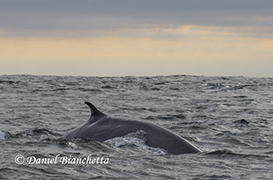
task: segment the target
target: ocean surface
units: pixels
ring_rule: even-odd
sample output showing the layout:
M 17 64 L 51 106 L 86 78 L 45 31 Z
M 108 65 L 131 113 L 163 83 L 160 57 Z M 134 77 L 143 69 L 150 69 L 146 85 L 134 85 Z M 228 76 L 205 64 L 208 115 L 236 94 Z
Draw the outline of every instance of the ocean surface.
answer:
M 18 75 L 1 75 L 0 83 L 0 179 L 248 179 L 273 179 L 273 78 L 225 77 L 213 77 L 180 75 L 174 76 L 139 77 L 74 77 Z M 165 128 L 188 140 L 201 149 L 203 153 L 174 155 L 166 153 L 160 149 L 148 147 L 137 133 L 100 143 L 89 139 L 75 139 L 71 141 L 67 141 L 60 138 L 63 134 L 87 121 L 90 116 L 90 111 L 83 101 L 88 101 L 92 103 L 102 112 L 113 117 L 117 117 L 135 120 L 140 120 L 153 123 Z

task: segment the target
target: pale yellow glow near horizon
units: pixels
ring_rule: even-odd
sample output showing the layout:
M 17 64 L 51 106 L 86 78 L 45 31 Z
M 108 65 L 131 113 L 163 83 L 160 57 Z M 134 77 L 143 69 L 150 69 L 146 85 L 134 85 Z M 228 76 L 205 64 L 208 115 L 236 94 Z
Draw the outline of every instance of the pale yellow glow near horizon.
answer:
M 48 73 L 52 73 L 51 70 L 58 74 L 58 68 L 62 68 L 63 63 L 62 75 L 65 73 L 64 67 L 69 67 L 66 72 L 69 76 L 72 66 L 78 65 L 79 74 L 82 72 L 80 66 L 88 66 L 95 69 L 104 66 L 110 68 L 108 64 L 115 64 L 121 74 L 124 67 L 124 73 L 130 72 L 128 68 L 142 68 L 146 65 L 154 66 L 158 69 L 157 74 L 161 70 L 165 73 L 164 66 L 168 66 L 168 74 L 172 73 L 171 67 L 174 73 L 191 72 L 189 68 L 202 65 L 209 65 L 218 66 L 224 68 L 226 64 L 233 64 L 236 68 L 236 64 L 241 67 L 244 64 L 250 63 L 254 64 L 265 63 L 265 67 L 272 66 L 273 56 L 272 50 L 273 44 L 273 38 L 258 38 L 238 33 L 234 30 L 228 31 L 224 28 L 191 26 L 190 25 L 177 28 L 157 28 L 134 30 L 133 32 L 125 30 L 120 30 L 120 33 L 116 32 L 97 36 L 83 37 L 55 37 L 51 36 L 45 37 L 0 37 L 0 64 L 4 69 L 0 69 L 3 73 L 8 73 L 10 68 L 13 73 L 12 68 L 21 69 L 15 65 L 17 61 L 19 66 L 25 62 L 30 66 L 32 63 L 34 70 L 40 64 L 53 67 Z M 31 67 L 25 67 L 31 75 Z M 109 72 L 116 73 L 112 68 Z M 182 66 L 181 72 L 177 66 Z M 151 67 L 150 73 L 153 71 L 153 67 Z M 140 74 L 145 72 L 139 70 Z M 132 72 L 138 71 L 133 69 Z

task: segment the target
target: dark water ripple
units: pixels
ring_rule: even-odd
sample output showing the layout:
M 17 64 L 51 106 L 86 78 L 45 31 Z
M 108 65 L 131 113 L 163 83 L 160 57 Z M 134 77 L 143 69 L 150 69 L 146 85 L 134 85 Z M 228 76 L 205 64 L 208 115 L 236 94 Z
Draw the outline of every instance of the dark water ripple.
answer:
M 273 78 L 220 77 L 187 76 L 183 75 L 148 77 L 69 77 L 18 75 L 12 76 L 0 76 L 0 115 L 1 119 L 0 132 L 0 179 L 142 179 L 273 179 L 273 173 L 273 135 Z M 204 151 L 200 154 L 162 155 L 155 153 L 150 149 L 141 145 L 133 139 L 129 144 L 126 140 L 124 146 L 116 146 L 111 143 L 101 143 L 88 139 L 75 139 L 71 141 L 67 141 L 60 138 L 62 134 L 85 122 L 90 116 L 89 109 L 82 103 L 87 100 L 92 102 L 102 111 L 112 116 L 152 122 L 168 129 L 187 139 Z M 15 157 L 19 154 L 28 157 L 34 156 L 38 158 L 71 157 L 85 157 L 89 155 L 93 157 L 107 157 L 111 160 L 109 164 L 23 164 L 15 164 Z

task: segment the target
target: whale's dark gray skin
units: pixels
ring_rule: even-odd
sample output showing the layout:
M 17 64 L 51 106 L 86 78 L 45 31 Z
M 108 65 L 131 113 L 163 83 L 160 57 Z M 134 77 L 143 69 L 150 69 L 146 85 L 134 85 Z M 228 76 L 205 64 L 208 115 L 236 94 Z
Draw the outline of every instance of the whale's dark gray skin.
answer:
M 106 115 L 101 112 L 92 104 L 88 102 L 84 102 L 89 106 L 91 110 L 91 115 L 90 119 L 86 123 L 81 126 L 74 129 L 62 137 L 69 140 L 75 138 L 88 138 L 102 142 L 106 140 L 127 135 L 127 134 L 142 130 L 146 133 L 146 145 L 152 147 L 161 148 L 167 151 L 168 153 L 173 154 L 197 153 L 202 151 L 185 139 L 173 133 L 166 129 L 160 127 L 151 123 L 146 122 L 129 120 L 116 118 L 112 118 Z

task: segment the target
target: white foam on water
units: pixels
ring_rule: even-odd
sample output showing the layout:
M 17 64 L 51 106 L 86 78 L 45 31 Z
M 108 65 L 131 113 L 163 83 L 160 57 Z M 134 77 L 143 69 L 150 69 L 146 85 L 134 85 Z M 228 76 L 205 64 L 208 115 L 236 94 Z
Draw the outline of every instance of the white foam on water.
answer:
M 142 130 L 137 131 L 132 133 L 130 133 L 122 137 L 117 137 L 104 141 L 107 143 L 113 144 L 114 146 L 119 147 L 133 145 L 137 146 L 151 153 L 158 155 L 162 155 L 166 154 L 166 151 L 163 149 L 159 148 L 151 147 L 145 144 L 146 140 L 146 132 Z

